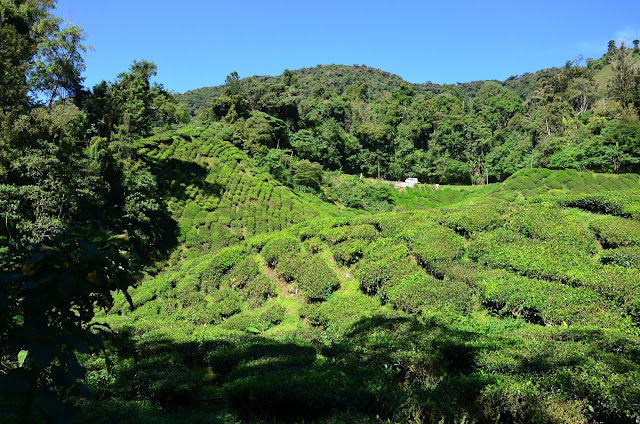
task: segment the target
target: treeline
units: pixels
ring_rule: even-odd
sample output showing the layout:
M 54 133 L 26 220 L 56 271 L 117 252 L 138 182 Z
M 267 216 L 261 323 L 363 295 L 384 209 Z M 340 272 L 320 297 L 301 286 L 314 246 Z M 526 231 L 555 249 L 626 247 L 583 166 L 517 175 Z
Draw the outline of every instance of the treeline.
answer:
M 224 86 L 192 91 L 179 96 L 180 100 L 200 122 L 219 121 L 224 123 L 223 137 L 249 152 L 283 180 L 291 179 L 290 167 L 282 170 L 282 164 L 298 159 L 319 163 L 326 169 L 396 180 L 412 177 L 431 182 L 477 184 L 503 180 L 523 167 L 541 167 L 618 173 L 640 171 L 638 108 L 640 104 L 639 50 L 610 42 L 608 51 L 601 59 L 568 61 L 563 68 L 554 68 L 511 78 L 504 82 L 484 81 L 444 86 L 433 84 L 408 84 L 396 76 L 365 66 L 320 66 L 292 72 L 287 70 L 279 77 L 254 77 L 242 79 L 235 72 L 229 75 Z
M 3 2 L 0 29 L 0 207 L 1 214 L 0 239 L 40 241 L 73 224 L 89 224 L 120 232 L 127 228 L 135 237 L 137 247 L 142 253 L 152 256 L 167 240 L 168 214 L 156 186 L 155 178 L 144 163 L 136 159 L 130 141 L 150 134 L 152 127 L 167 126 L 188 120 L 187 114 L 177 106 L 173 95 L 150 79 L 156 74 L 156 66 L 148 61 L 135 62 L 111 82 L 104 81 L 88 91 L 83 87 L 84 53 L 84 35 L 80 27 L 66 25 L 52 14 L 53 1 Z
M 92 321 L 97 310 L 111 308 L 115 291 L 126 292 L 139 276 L 134 275 L 138 254 L 147 261 L 162 258 L 176 242 L 177 225 L 170 217 L 164 198 L 148 165 L 136 157 L 132 141 L 150 134 L 153 127 L 163 127 L 187 121 L 188 116 L 177 105 L 174 96 L 159 85 L 150 81 L 156 72 L 155 64 L 145 61 L 137 62 L 110 82 L 104 81 L 89 90 L 83 87 L 84 54 L 86 50 L 82 28 L 66 24 L 52 13 L 55 0 L 2 1 L 0 8 L 0 422 L 71 422 L 75 403 L 80 398 L 92 399 L 93 395 L 83 382 L 85 370 L 79 363 L 75 352 L 89 353 L 104 350 L 98 324 Z

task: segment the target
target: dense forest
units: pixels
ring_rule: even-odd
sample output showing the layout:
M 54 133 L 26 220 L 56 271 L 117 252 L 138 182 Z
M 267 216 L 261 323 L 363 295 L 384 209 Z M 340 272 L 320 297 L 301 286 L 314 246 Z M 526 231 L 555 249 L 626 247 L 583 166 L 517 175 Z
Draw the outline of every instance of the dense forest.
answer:
M 293 422 L 344 423 L 638 423 L 640 411 L 640 47 L 609 42 L 605 55 L 498 81 L 476 81 L 454 85 L 410 84 L 400 77 L 367 66 L 320 65 L 275 76 L 243 78 L 231 71 L 224 85 L 176 94 L 155 81 L 157 65 L 144 59 L 93 87 L 84 86 L 85 33 L 55 15 L 55 0 L 0 0 L 0 422 L 190 423 Z M 397 190 L 390 182 L 417 177 L 422 184 Z
M 523 167 L 540 167 L 618 173 L 639 171 L 637 108 L 640 104 L 637 69 L 639 57 L 637 44 L 631 49 L 611 43 L 603 58 L 570 61 L 562 68 L 547 69 L 503 81 L 483 81 L 447 86 L 407 83 L 397 76 L 364 66 L 324 65 L 292 72 L 287 70 L 279 77 L 254 77 L 239 79 L 236 73 L 230 74 L 224 87 L 196 90 L 177 96 L 189 112 L 203 121 L 214 120 L 225 124 L 225 138 L 254 155 L 274 172 L 272 148 L 290 149 L 296 157 L 321 164 L 326 169 L 396 180 L 414 177 L 427 182 L 475 184 L 501 181 Z

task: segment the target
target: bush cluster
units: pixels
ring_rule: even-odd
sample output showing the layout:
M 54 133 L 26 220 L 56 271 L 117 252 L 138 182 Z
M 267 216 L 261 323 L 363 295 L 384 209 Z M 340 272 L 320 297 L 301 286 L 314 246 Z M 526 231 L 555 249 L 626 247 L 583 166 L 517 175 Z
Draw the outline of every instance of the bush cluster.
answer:
M 406 278 L 399 284 L 390 288 L 388 293 L 389 301 L 396 308 L 409 313 L 415 314 L 419 313 L 424 309 L 436 310 L 440 312 L 446 311 L 453 315 L 466 313 L 471 309 L 472 301 L 471 290 L 462 282 L 451 280 L 439 280 L 429 275 L 422 273 L 416 273 Z
M 355 270 L 355 275 L 360 281 L 362 290 L 367 294 L 377 294 L 382 301 L 386 302 L 388 297 L 388 290 L 392 287 L 398 284 L 405 278 L 418 272 L 422 272 L 420 266 L 411 258 L 408 247 L 402 243 L 398 244 L 396 239 L 384 238 L 368 246 L 363 256 L 362 260 L 357 263 Z
M 332 293 L 340 287 L 340 282 L 335 272 L 320 255 L 313 255 L 306 252 L 295 254 L 289 254 L 283 257 L 277 264 L 276 269 L 282 278 L 289 282 L 295 282 L 306 298 L 311 301 L 322 301 L 327 300 Z
M 285 233 L 279 237 L 274 238 L 265 244 L 261 252 L 262 256 L 269 266 L 273 267 L 277 265 L 280 260 L 284 257 L 301 251 L 301 244 L 296 237 L 287 233 Z

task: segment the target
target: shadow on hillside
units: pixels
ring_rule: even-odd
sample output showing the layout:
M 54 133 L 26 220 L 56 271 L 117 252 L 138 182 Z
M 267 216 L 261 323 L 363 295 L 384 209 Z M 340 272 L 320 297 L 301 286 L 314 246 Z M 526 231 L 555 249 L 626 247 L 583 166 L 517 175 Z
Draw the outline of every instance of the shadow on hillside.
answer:
M 373 316 L 357 323 L 341 343 L 318 346 L 310 342 L 278 341 L 251 335 L 228 336 L 204 342 L 175 343 L 168 339 L 136 342 L 125 332 L 114 339 L 112 356 L 117 357 L 110 383 L 94 387 L 102 402 L 89 409 L 108 422 L 111 403 L 127 401 L 150 401 L 166 414 L 178 414 L 197 411 L 215 416 L 230 408 L 237 417 L 245 420 L 298 422 L 324 418 L 331 416 L 389 419 L 404 421 L 417 417 L 427 421 L 444 417 L 450 420 L 467 415 L 476 416 L 482 413 L 478 401 L 481 390 L 495 379 L 475 373 L 475 360 L 478 350 L 473 343 L 475 335 L 440 327 L 427 327 L 410 318 L 389 318 Z
M 212 183 L 205 180 L 209 173 L 209 169 L 207 165 L 193 161 L 186 161 L 172 158 L 148 163 L 156 177 L 160 192 L 166 197 L 172 197 L 178 200 L 189 200 L 192 196 L 185 188 L 192 185 L 201 191 L 206 197 L 213 196 L 220 196 L 224 190 L 223 186 L 217 183 Z
M 457 330 L 441 325 L 427 326 L 410 317 L 373 316 L 359 321 L 338 342 L 318 344 L 318 338 L 274 340 L 257 335 L 230 333 L 209 340 L 181 343 L 168 339 L 134 341 L 132 335 L 122 330 L 113 340 L 110 350 L 115 362 L 109 374 L 93 386 L 101 402 L 86 409 L 95 423 L 108 422 L 227 422 L 230 413 L 234 419 L 261 422 L 297 422 L 336 418 L 337 422 L 380 422 L 388 419 L 394 421 L 455 422 L 466 416 L 478 422 L 510 422 L 510 414 L 532 420 L 539 414 L 552 414 L 545 396 L 530 397 L 528 393 L 514 394 L 505 382 L 556 374 L 554 389 L 562 397 L 585 391 L 572 371 L 590 367 L 594 359 L 620 375 L 633 370 L 640 360 L 640 347 L 621 335 L 594 330 L 572 329 L 556 333 L 553 340 L 540 341 L 534 350 L 528 350 L 523 341 Z M 477 370 L 477 362 L 488 355 L 505 370 L 494 375 Z M 627 418 L 604 406 L 593 415 L 609 422 L 627 422 Z M 586 395 L 595 403 L 608 401 L 589 391 Z M 489 384 L 496 393 L 488 398 L 483 391 Z M 524 403 L 511 410 L 513 401 Z

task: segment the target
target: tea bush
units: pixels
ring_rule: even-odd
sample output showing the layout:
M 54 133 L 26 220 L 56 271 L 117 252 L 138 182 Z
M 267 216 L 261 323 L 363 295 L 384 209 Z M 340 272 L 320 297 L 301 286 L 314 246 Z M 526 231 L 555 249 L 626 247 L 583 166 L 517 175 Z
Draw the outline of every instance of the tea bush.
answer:
M 423 272 L 419 265 L 410 256 L 408 247 L 404 244 L 398 244 L 395 239 L 383 238 L 367 247 L 362 259 L 357 264 L 355 270 L 355 275 L 360 281 L 362 290 L 367 294 L 377 294 L 383 302 L 387 300 L 387 293 L 390 288 L 398 284 L 405 278 L 418 272 Z
M 340 283 L 334 270 L 330 268 L 324 259 L 320 255 L 304 256 L 301 266 L 294 272 L 294 278 L 306 298 L 312 301 L 322 301 L 328 299 L 331 294 L 340 287 Z
M 596 216 L 589 221 L 589 226 L 605 248 L 611 248 L 623 246 L 640 246 L 640 222 L 613 216 Z
M 232 330 L 244 331 L 255 334 L 263 332 L 274 326 L 278 325 L 283 320 L 285 313 L 285 308 L 281 305 L 274 303 L 270 303 L 261 308 L 231 316 L 220 325 L 221 328 Z
M 409 248 L 421 266 L 423 266 L 428 272 L 440 277 L 442 276 L 441 269 L 456 259 L 460 258 L 464 252 L 464 242 L 463 238 L 450 229 L 435 223 L 430 222 L 422 225 L 415 226 L 401 233 L 401 237 L 408 241 Z
M 627 247 L 621 247 L 614 249 L 609 249 L 602 252 L 600 259 L 602 264 L 610 264 L 630 268 L 640 268 L 640 246 L 629 246 Z
M 337 244 L 332 248 L 333 256 L 339 266 L 349 266 L 356 263 L 362 258 L 365 247 L 365 242 L 361 240 L 348 240 Z
M 287 255 L 300 252 L 301 248 L 301 245 L 297 238 L 291 234 L 285 233 L 279 237 L 271 239 L 270 241 L 265 244 L 261 252 L 262 256 L 268 264 L 272 267 L 277 264 L 279 259 Z
M 449 312 L 460 314 L 468 312 L 470 310 L 472 299 L 471 292 L 465 284 L 461 282 L 449 280 L 439 280 L 429 275 L 422 273 L 416 273 L 406 278 L 399 284 L 389 289 L 389 302 L 395 307 L 405 312 L 415 314 L 420 312 L 424 309 L 445 310 Z

